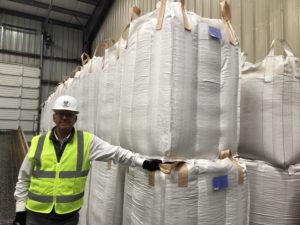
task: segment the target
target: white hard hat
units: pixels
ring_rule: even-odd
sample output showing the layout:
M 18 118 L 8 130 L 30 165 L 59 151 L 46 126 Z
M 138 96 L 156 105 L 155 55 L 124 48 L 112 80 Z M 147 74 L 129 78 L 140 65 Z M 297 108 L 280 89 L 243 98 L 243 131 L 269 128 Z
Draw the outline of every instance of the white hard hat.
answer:
M 79 112 L 77 108 L 77 101 L 74 97 L 66 95 L 65 95 L 58 97 L 55 101 L 52 109 L 53 111 L 58 110 L 62 110 L 71 111 L 76 113 L 80 113 Z

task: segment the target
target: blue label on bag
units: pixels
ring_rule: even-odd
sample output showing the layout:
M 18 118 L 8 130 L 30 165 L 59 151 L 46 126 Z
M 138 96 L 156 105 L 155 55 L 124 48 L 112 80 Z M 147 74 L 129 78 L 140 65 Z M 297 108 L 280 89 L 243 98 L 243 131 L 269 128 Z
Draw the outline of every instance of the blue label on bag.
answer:
M 215 38 L 222 39 L 222 35 L 221 34 L 220 29 L 210 26 L 209 25 L 209 30 L 208 31 L 210 36 Z
M 228 176 L 226 175 L 221 176 L 213 177 L 213 190 L 215 191 L 229 187 L 228 186 Z

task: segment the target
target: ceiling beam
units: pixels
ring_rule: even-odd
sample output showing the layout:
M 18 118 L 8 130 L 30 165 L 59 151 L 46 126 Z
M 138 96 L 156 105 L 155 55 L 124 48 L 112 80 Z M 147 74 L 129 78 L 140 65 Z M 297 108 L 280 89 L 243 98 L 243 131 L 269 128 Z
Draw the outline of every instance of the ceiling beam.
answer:
M 98 1 L 96 0 L 77 0 L 78 2 L 82 2 L 88 4 L 96 6 Z
M 110 9 L 115 1 L 116 0 L 99 0 L 97 5 L 95 8 L 93 13 L 90 17 L 84 30 L 84 36 L 83 51 L 89 54 L 91 54 L 91 49 L 92 43 L 97 34 L 101 27 Z
M 77 11 L 67 9 L 53 5 L 51 7 L 51 11 L 52 11 L 64 14 L 75 16 L 83 18 L 88 19 L 90 15 L 88 14 Z M 22 4 L 33 6 L 39 8 L 45 9 L 49 9 L 50 6 L 51 5 L 47 4 L 33 0 L 8 0 L 10 1 Z
M 11 10 L 2 8 L 0 6 L 0 13 L 6 14 L 14 16 L 27 18 L 29 19 L 36 20 L 41 22 L 45 22 L 46 18 L 47 17 L 43 17 L 34 15 L 21 12 Z M 83 27 L 79 25 L 65 22 L 57 20 L 51 19 L 48 20 L 49 24 L 64 26 L 70 28 L 76 29 L 79 30 L 83 30 Z

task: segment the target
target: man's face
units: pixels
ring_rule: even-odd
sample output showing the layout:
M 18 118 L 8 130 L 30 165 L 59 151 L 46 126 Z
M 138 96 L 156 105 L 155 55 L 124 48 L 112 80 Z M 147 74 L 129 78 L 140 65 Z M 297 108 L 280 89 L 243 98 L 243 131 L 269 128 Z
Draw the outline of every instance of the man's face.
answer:
M 71 129 L 76 122 L 77 120 L 77 116 L 74 112 L 63 110 L 58 110 L 54 112 L 53 116 L 53 120 L 56 125 L 58 129 L 64 129 L 68 130 Z

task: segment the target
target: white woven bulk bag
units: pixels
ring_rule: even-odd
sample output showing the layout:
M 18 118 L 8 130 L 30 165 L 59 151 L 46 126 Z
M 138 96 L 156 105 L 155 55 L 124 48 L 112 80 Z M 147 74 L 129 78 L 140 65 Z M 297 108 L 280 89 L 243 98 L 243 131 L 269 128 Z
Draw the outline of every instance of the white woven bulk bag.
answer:
M 203 158 L 214 159 L 218 154 L 218 150 L 229 148 L 235 153 L 237 146 L 237 99 L 239 70 L 237 53 L 239 48 L 230 46 L 223 23 L 219 20 L 202 19 L 194 13 L 183 11 L 181 3 L 169 1 L 161 1 L 162 6 L 156 10 L 134 21 L 130 29 L 126 59 L 122 78 L 121 121 L 120 137 L 122 146 L 142 154 L 152 156 L 164 156 L 174 158 Z M 161 31 L 155 30 L 162 7 L 165 7 Z M 187 32 L 184 28 L 187 22 L 190 25 L 185 28 L 192 30 Z M 214 35 L 211 29 L 218 32 L 217 39 Z
M 114 43 L 113 46 L 105 50 L 105 55 L 102 60 L 101 74 L 99 78 L 98 96 L 97 115 L 97 134 L 104 140 L 116 145 L 120 144 L 119 136 L 120 116 L 120 109 L 121 87 L 122 72 L 123 68 L 123 63 L 125 58 L 123 57 L 127 42 L 121 38 L 118 42 Z
M 115 88 L 120 88 L 116 86 L 115 79 L 116 76 L 120 76 L 116 74 L 117 70 L 117 44 L 116 44 L 105 50 L 105 55 L 103 59 L 103 70 L 99 81 L 98 104 L 97 127 L 98 125 L 98 136 L 102 139 L 111 143 L 112 139 L 113 129 L 112 131 L 112 126 L 114 118 L 113 113 L 114 97 Z
M 270 52 L 262 62 L 253 65 L 246 64 L 243 68 L 243 73 L 241 81 L 241 124 L 239 149 L 239 153 L 242 157 L 266 161 L 276 166 L 284 168 L 296 163 L 300 163 L 300 141 L 299 137 L 300 133 L 300 69 L 300 59 L 295 57 L 285 42 L 280 40 L 288 57 L 278 56 L 274 56 L 274 41 L 272 44 Z
M 174 48 L 174 62 L 173 69 L 174 79 L 172 79 L 172 90 L 173 94 L 172 99 L 176 99 L 172 105 L 172 149 L 171 155 L 183 158 L 187 155 L 191 158 L 203 158 L 214 159 L 218 154 L 219 150 L 230 149 L 235 154 L 238 140 L 237 135 L 237 118 L 239 78 L 239 46 L 234 46 L 229 43 L 226 34 L 222 20 L 202 18 L 198 17 L 198 26 L 194 34 L 189 38 L 185 35 L 185 45 L 173 44 L 180 47 Z M 211 29 L 219 30 L 221 39 L 213 38 Z M 174 32 L 175 37 L 179 36 L 180 30 L 177 29 L 178 32 Z M 180 65 L 180 61 L 185 62 Z
M 78 109 L 79 113 L 77 121 L 74 126 L 78 130 L 82 130 L 83 128 L 83 124 L 80 113 L 81 114 L 82 112 L 83 114 L 85 109 L 82 108 L 82 101 L 84 101 L 83 89 L 82 80 L 81 71 L 77 71 L 74 76 L 72 83 L 70 86 L 70 96 L 72 96 L 77 99 L 78 103 Z
M 100 57 L 94 56 L 91 60 L 89 66 L 90 66 L 89 71 L 88 80 L 86 85 L 88 89 L 86 93 L 87 95 L 87 109 L 88 115 L 87 119 L 86 130 L 92 133 L 96 133 L 96 129 L 97 109 L 98 111 L 97 105 L 98 101 L 97 99 L 98 95 L 98 91 L 99 75 L 101 73 L 102 69 L 102 57 Z
M 55 125 L 52 119 L 53 112 L 52 110 L 55 99 L 55 96 L 53 92 L 48 98 L 46 102 L 45 103 L 45 109 L 43 119 L 44 117 L 44 125 L 43 132 L 45 133 L 50 130 L 51 130 L 54 125 Z
M 60 83 L 56 88 L 54 92 L 50 95 L 45 103 L 46 108 L 45 108 L 43 117 L 44 119 L 44 124 L 42 130 L 41 128 L 41 132 L 45 133 L 50 130 L 55 126 L 55 124 L 52 119 L 54 113 L 52 109 L 55 101 L 58 97 L 62 95 L 64 88 L 64 84 L 62 83 Z
M 152 21 L 147 18 L 154 13 L 150 13 L 133 21 L 130 25 L 127 48 L 123 56 L 124 60 L 124 66 L 122 74 L 121 95 L 120 105 L 121 109 L 120 114 L 120 143 L 122 147 L 137 151 L 139 150 L 133 148 L 133 134 L 132 123 L 134 123 L 137 118 L 132 118 L 133 108 L 134 82 L 134 78 L 136 61 L 138 60 L 137 55 L 137 39 L 138 37 L 137 32 L 141 26 L 150 24 L 150 30 L 152 31 Z M 145 131 L 144 124 L 147 120 L 144 118 L 140 118 L 138 122 L 142 122 L 139 127 Z M 169 42 L 161 40 L 156 45 L 160 46 Z M 138 137 L 134 137 L 135 140 L 144 141 L 137 132 Z M 154 145 L 158 150 L 159 142 L 153 142 L 150 144 Z M 144 148 L 148 148 L 148 141 L 146 140 L 144 144 Z M 149 32 L 145 32 L 145 38 Z M 155 94 L 152 97 L 154 100 L 156 96 Z M 160 96 L 164 99 L 164 94 Z M 162 133 L 158 134 L 164 137 Z M 143 134 L 141 130 L 139 129 L 140 133 Z M 169 115 L 167 111 L 165 115 Z M 155 14 L 153 18 L 155 21 Z M 168 57 L 166 53 L 165 57 Z M 161 58 L 159 56 L 158 60 Z M 151 38 L 151 35 L 148 36 Z M 144 59 L 144 57 L 141 58 Z M 153 124 L 156 125 L 156 123 Z M 168 134 L 168 132 L 165 133 Z
M 125 169 L 125 165 L 114 165 L 111 161 L 107 162 L 93 161 L 92 166 L 90 172 L 90 182 L 87 188 L 88 188 L 89 193 L 87 205 L 87 225 L 103 224 L 108 225 L 118 225 L 122 224 L 123 196 L 124 191 Z
M 237 170 L 232 161 L 227 158 L 226 159 L 213 161 L 207 160 L 190 160 L 185 164 L 178 164 L 178 167 L 169 174 L 159 172 L 155 172 L 154 186 L 149 185 L 149 175 L 146 171 L 139 168 L 129 168 L 129 173 L 126 174 L 124 199 L 123 221 L 123 225 L 131 224 L 148 225 L 195 224 L 216 225 L 221 224 L 244 225 L 248 224 L 248 184 L 244 166 L 238 168 L 242 171 L 243 184 L 239 184 L 239 178 Z
M 43 103 L 43 105 L 41 113 L 40 126 L 40 132 L 42 133 L 46 133 L 49 129 L 49 120 L 51 121 L 52 116 L 48 113 L 51 111 L 51 100 L 50 95 L 47 100 Z
M 79 108 L 82 109 L 78 118 L 81 122 L 82 126 L 81 129 L 83 130 L 90 131 L 89 128 L 89 119 L 92 114 L 89 110 L 89 92 L 92 91 L 93 87 L 91 86 L 90 88 L 89 84 L 90 74 L 91 71 L 90 70 L 91 62 L 89 58 L 88 59 L 89 61 L 85 64 L 83 66 L 81 70 L 80 81 L 80 87 L 82 90 L 82 94 L 79 98 L 78 100 Z
M 71 91 L 71 87 L 73 82 L 73 78 L 71 77 L 70 77 L 65 81 L 64 82 L 64 86 L 65 84 L 63 94 L 66 95 L 70 95 Z
M 296 225 L 300 224 L 300 181 L 300 164 L 289 166 L 288 169 L 282 169 L 274 167 L 266 162 L 245 160 L 248 173 L 250 196 L 250 224 L 257 225 L 268 225 L 272 224 L 289 225 Z
M 112 96 L 113 94 L 112 113 L 112 121 L 110 125 L 112 130 L 111 131 L 111 143 L 116 145 L 120 145 L 120 136 L 119 138 L 120 130 L 120 118 L 121 106 L 120 108 L 121 102 L 121 92 L 122 76 L 124 65 L 125 57 L 125 53 L 127 46 L 127 40 L 125 40 L 121 37 L 119 41 L 115 44 L 117 52 L 117 58 L 115 72 L 113 75 L 113 91 Z M 122 87 L 125 88 L 127 87 Z
M 90 172 L 87 178 L 85 187 L 84 191 L 83 204 L 79 212 L 79 220 L 78 225 L 88 225 L 89 218 L 88 216 L 89 208 L 90 202 L 89 204 L 90 199 L 90 195 L 91 181 L 91 174 Z

